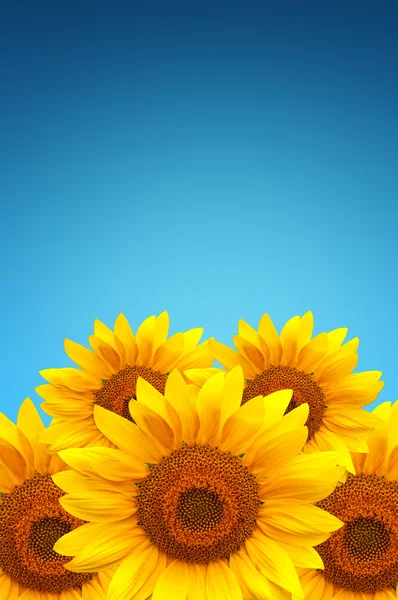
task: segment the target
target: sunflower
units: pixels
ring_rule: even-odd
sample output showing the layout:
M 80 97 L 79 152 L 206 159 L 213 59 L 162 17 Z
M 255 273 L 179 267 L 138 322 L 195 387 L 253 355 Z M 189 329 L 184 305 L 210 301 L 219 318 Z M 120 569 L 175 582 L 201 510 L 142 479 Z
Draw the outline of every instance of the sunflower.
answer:
M 42 370 L 41 374 L 49 383 L 36 388 L 37 393 L 46 401 L 41 404 L 42 409 L 53 418 L 51 425 L 40 437 L 40 441 L 48 445 L 48 451 L 53 454 L 64 448 L 105 445 L 109 447 L 109 442 L 96 425 L 93 416 L 94 405 L 101 406 L 126 418 L 131 419 L 128 407 L 130 399 L 135 398 L 137 378 L 142 377 L 154 386 L 159 392 L 164 392 L 168 374 L 174 368 L 181 370 L 196 367 L 210 367 L 213 361 L 208 341 L 197 345 L 204 330 L 199 328 L 176 334 L 167 339 L 170 320 L 166 311 L 157 317 L 151 316 L 142 323 L 134 335 L 124 315 L 118 315 L 113 331 L 97 320 L 94 325 L 94 335 L 90 335 L 89 340 L 92 351 L 70 340 L 65 339 L 65 350 L 68 355 L 81 369 L 67 368 Z
M 352 456 L 355 467 L 355 474 L 349 474 L 345 482 L 340 484 L 330 496 L 319 502 L 318 506 L 337 516 L 344 522 L 344 527 L 331 535 L 330 539 L 319 545 L 317 549 L 324 562 L 324 571 L 312 570 L 300 570 L 300 576 L 306 600 L 329 600 L 333 598 L 341 600 L 392 600 L 398 598 L 398 439 L 396 434 L 398 426 L 398 402 L 392 405 L 387 402 L 378 406 L 374 411 L 383 421 L 367 438 L 370 452 L 366 455 L 355 453 Z
M 260 320 L 257 331 L 241 319 L 239 323 L 238 334 L 233 337 L 237 352 L 216 341 L 212 342 L 215 359 L 228 369 L 241 365 L 246 382 L 242 403 L 260 394 L 266 395 L 281 389 L 293 389 L 293 397 L 286 411 L 305 403 L 309 403 L 308 430 L 308 440 L 303 451 L 335 450 L 340 453 L 349 471 L 354 472 L 350 452 L 368 452 L 362 437 L 380 422 L 378 418 L 362 408 L 376 398 L 384 383 L 379 381 L 382 372 L 376 371 L 352 373 L 358 361 L 358 337 L 343 344 L 348 329 L 343 328 L 320 334 L 311 339 L 313 328 L 313 315 L 308 311 L 303 317 L 295 316 L 286 323 L 279 336 L 268 314 L 264 314 Z M 191 381 L 202 384 L 206 377 L 206 372 L 193 369 L 186 372 Z
M 265 398 L 259 396 L 241 405 L 244 382 L 242 370 L 238 367 L 227 374 L 219 373 L 210 378 L 195 396 L 177 369 L 168 376 L 164 396 L 141 377 L 137 382 L 137 399 L 129 403 L 132 422 L 98 405 L 94 406 L 94 418 L 99 429 L 115 444 L 116 448 L 71 448 L 60 452 L 60 456 L 72 469 L 53 476 L 55 483 L 67 493 L 59 500 L 66 511 L 88 523 L 59 539 L 54 548 L 62 555 L 75 556 L 65 567 L 80 574 L 120 563 L 110 584 L 106 600 L 143 600 L 152 594 L 153 600 L 171 598 L 175 600 L 276 599 L 284 589 L 298 596 L 302 594 L 295 566 L 321 568 L 323 563 L 312 547 L 326 540 L 342 523 L 312 504 L 330 494 L 345 470 L 337 465 L 340 456 L 334 452 L 300 454 L 307 437 L 308 404 L 303 404 L 283 417 L 292 395 L 291 390 L 280 391 Z
M 37 434 L 44 426 L 32 402 L 27 398 L 21 405 L 18 415 L 18 426 L 14 425 L 4 414 L 0 413 L 0 600 L 104 600 L 112 571 L 95 574 L 90 573 L 78 574 L 65 569 L 64 565 L 71 557 L 60 556 L 52 550 L 57 539 L 83 524 L 82 520 L 67 513 L 58 502 L 64 493 L 55 484 L 50 477 L 68 467 L 60 458 L 46 454 L 43 446 L 36 441 Z

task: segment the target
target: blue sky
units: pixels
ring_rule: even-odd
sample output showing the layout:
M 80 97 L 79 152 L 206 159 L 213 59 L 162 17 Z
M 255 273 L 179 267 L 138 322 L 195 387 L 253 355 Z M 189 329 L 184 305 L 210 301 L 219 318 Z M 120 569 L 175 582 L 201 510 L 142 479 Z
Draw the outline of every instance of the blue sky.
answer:
M 2 292 L 0 301 L 2 394 L 0 409 L 14 419 L 20 402 L 29 395 L 38 403 L 34 389 L 41 381 L 39 369 L 71 365 L 62 348 L 65 336 L 85 344 L 96 317 L 111 325 L 119 312 L 124 312 L 134 328 L 147 316 L 169 310 L 172 332 L 204 325 L 206 335 L 229 343 L 241 317 L 255 326 L 263 312 L 269 312 L 279 328 L 291 315 L 314 311 L 316 332 L 346 325 L 352 337 L 361 337 L 359 370 L 381 369 L 387 382 L 378 400 L 398 399 L 395 344 L 398 331 L 396 312 L 397 149 L 398 129 L 397 35 L 398 10 L 395 2 L 249 2 L 152 3 L 71 1 L 63 4 L 38 1 L 5 3 L 0 10 L 0 192 L 2 219 L 0 240 Z

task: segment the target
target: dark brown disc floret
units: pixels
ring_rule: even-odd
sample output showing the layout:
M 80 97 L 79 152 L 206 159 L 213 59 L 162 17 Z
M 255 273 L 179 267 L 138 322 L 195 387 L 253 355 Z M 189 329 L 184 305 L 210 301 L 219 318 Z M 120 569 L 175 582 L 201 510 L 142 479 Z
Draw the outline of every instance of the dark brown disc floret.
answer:
M 341 529 L 331 535 L 329 539 L 316 548 L 324 562 L 324 577 L 336 585 L 354 592 L 375 593 L 386 588 L 396 587 L 398 580 L 398 481 L 390 481 L 372 474 L 355 476 L 350 474 L 345 484 L 341 485 L 327 498 L 318 503 L 318 506 L 341 519 L 345 524 Z
M 55 542 L 62 536 L 84 523 L 84 522 L 68 514 L 60 505 L 59 498 L 65 494 L 53 482 L 50 475 L 36 475 L 31 479 L 25 481 L 11 493 L 5 495 L 0 501 L 0 567 L 14 581 L 28 588 L 39 592 L 60 593 L 67 590 L 81 590 L 83 583 L 91 579 L 93 575 L 88 573 L 80 574 L 66 570 L 63 566 L 73 558 L 59 555 L 53 549 Z
M 157 389 L 160 393 L 164 394 L 167 379 L 167 375 L 143 366 L 131 366 L 127 365 L 124 369 L 115 374 L 108 380 L 104 381 L 102 388 L 94 393 L 95 399 L 95 404 L 107 409 L 131 421 L 132 420 L 129 409 L 129 403 L 131 399 L 136 399 L 136 387 L 138 378 L 141 377 Z
M 207 445 L 192 445 L 173 451 L 170 456 L 164 458 L 160 464 L 152 466 L 146 479 L 138 484 L 139 494 L 137 498 L 139 523 L 151 540 L 160 550 L 168 555 L 186 562 L 209 563 L 210 561 L 226 558 L 239 549 L 244 542 L 253 532 L 260 503 L 256 479 L 242 463 L 240 458 Z

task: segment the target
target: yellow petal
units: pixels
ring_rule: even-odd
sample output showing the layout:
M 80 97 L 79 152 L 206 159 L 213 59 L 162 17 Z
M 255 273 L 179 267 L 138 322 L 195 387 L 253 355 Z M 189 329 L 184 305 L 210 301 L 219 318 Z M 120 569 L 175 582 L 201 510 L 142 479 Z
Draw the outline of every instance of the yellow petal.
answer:
M 297 573 L 293 563 L 289 555 L 286 550 L 282 548 L 280 544 L 268 538 L 258 530 L 255 530 L 255 535 L 246 540 L 245 544 L 249 556 L 253 563 L 263 575 L 278 585 L 301 598 L 303 598 L 303 594 Z
M 175 410 L 160 392 L 151 385 L 143 378 L 139 377 L 137 381 L 136 390 L 137 401 L 141 406 L 145 406 L 150 410 L 161 416 L 170 427 L 172 429 L 177 445 L 179 445 L 181 441 L 181 421 L 178 414 Z
M 125 481 L 129 479 L 136 480 L 144 478 L 148 473 L 147 467 L 140 457 L 134 457 L 131 455 L 127 455 L 120 450 L 103 447 L 97 447 L 95 448 L 83 448 L 63 450 L 59 454 L 62 459 L 67 464 L 78 471 L 86 475 L 94 477 L 102 477 L 114 481 Z
M 128 322 L 125 316 L 121 312 L 118 316 L 115 322 L 114 330 L 117 337 L 123 345 L 125 350 L 125 356 L 127 364 L 131 366 L 135 365 L 136 360 L 138 353 L 138 347 L 134 335 Z
M 309 373 L 313 372 L 316 366 L 326 354 L 328 341 L 327 334 L 325 333 L 321 333 L 315 337 L 304 346 L 301 349 L 298 355 L 296 369 Z
M 101 379 L 87 372 L 72 368 L 64 368 L 60 369 L 46 369 L 40 371 L 40 375 L 46 380 L 56 386 L 70 389 L 79 392 L 94 391 L 100 389 L 102 385 Z
M 268 581 L 256 568 L 248 556 L 246 549 L 241 549 L 241 550 L 230 555 L 230 566 L 238 581 L 245 597 L 260 598 L 270 600 L 272 599 L 270 588 Z
M 185 562 L 177 560 L 173 560 L 167 567 L 160 576 L 155 586 L 152 596 L 152 600 L 169 600 L 171 597 L 174 600 L 186 600 L 190 584 L 188 566 Z
M 71 447 L 80 447 L 89 445 L 95 440 L 100 432 L 95 424 L 92 415 L 90 418 L 72 422 L 64 421 L 52 422 L 49 427 L 45 429 L 40 433 L 38 438 L 41 443 L 49 445 L 46 452 L 55 453 Z
M 197 439 L 197 444 L 205 444 L 210 442 L 216 435 L 219 429 L 221 416 L 221 410 L 224 393 L 224 373 L 219 373 L 208 380 L 199 391 L 196 403 L 197 411 L 199 416 L 200 424 Z
M 142 531 L 135 535 L 138 528 L 134 531 L 132 518 L 110 524 L 109 522 L 102 523 L 88 523 L 61 537 L 54 546 L 54 550 L 63 556 L 76 556 L 73 560 L 73 568 L 82 572 L 106 568 L 120 564 L 121 560 L 129 554 L 136 543 L 145 539 Z
M 322 559 L 318 553 L 314 548 L 310 547 L 305 547 L 288 544 L 279 542 L 282 548 L 286 550 L 293 562 L 294 566 L 301 568 L 324 569 L 324 564 Z
M 219 368 L 213 367 L 208 368 L 188 369 L 184 371 L 184 376 L 197 385 L 202 387 L 205 382 L 211 377 L 216 374 L 224 370 Z
M 239 584 L 233 572 L 223 560 L 217 560 L 209 563 L 207 567 L 206 580 L 206 584 L 207 600 L 243 600 L 242 592 Z
M 294 457 L 298 454 L 303 447 L 307 439 L 308 433 L 308 428 L 304 426 L 290 431 L 288 437 L 285 432 L 272 438 L 268 438 L 265 445 L 257 449 L 253 456 L 249 458 L 243 457 L 243 464 L 249 467 L 251 472 L 263 476 L 267 475 L 275 469 L 290 461 Z
M 164 373 L 170 372 L 173 368 L 183 352 L 184 342 L 183 334 L 180 332 L 172 336 L 155 351 L 152 361 L 152 369 Z
M 141 324 L 137 330 L 136 335 L 136 340 L 138 347 L 139 351 L 137 359 L 137 365 L 145 365 L 152 355 L 153 347 L 153 336 L 154 330 L 156 323 L 156 316 L 150 316 Z
M 206 592 L 205 585 L 207 568 L 205 564 L 191 563 L 187 563 L 188 570 L 189 574 L 189 591 L 187 596 L 187 600 L 206 600 Z
M 96 355 L 100 357 L 107 365 L 109 369 L 112 373 L 117 373 L 123 366 L 121 363 L 121 359 L 119 354 L 115 348 L 111 345 L 100 338 L 90 334 L 89 339 L 89 343 Z
M 22 403 L 18 413 L 17 424 L 18 428 L 25 434 L 26 438 L 32 442 L 36 442 L 38 433 L 44 429 L 44 426 L 37 410 L 30 398 L 26 398 L 23 403 Z
M 153 333 L 153 353 L 159 347 L 166 341 L 169 329 L 169 316 L 166 310 L 157 317 L 156 322 Z
M 113 521 L 116 519 L 124 519 L 134 514 L 137 510 L 136 503 L 129 497 L 117 492 L 105 491 L 100 492 L 98 489 L 95 493 L 81 492 L 75 495 L 67 494 L 60 498 L 60 503 L 65 510 L 77 517 L 86 521 L 93 521 L 98 522 Z
M 270 359 L 271 363 L 275 366 L 279 365 L 282 355 L 282 345 L 279 338 L 278 334 L 273 323 L 268 314 L 265 313 L 261 318 L 259 324 L 258 330 L 260 335 L 264 340 L 268 346 L 270 353 Z
M 261 351 L 255 346 L 246 340 L 237 335 L 233 335 L 233 340 L 234 344 L 238 351 L 240 355 L 250 363 L 252 368 L 256 372 L 254 373 L 260 374 L 264 370 L 265 366 L 265 360 L 263 355 Z
M 77 494 L 81 492 L 87 492 L 95 494 L 96 492 L 109 491 L 116 491 L 115 483 L 103 478 L 96 478 L 87 476 L 72 469 L 67 469 L 53 474 L 52 478 L 55 484 L 65 492 L 73 494 Z M 133 481 L 127 480 L 124 482 L 118 482 L 117 487 L 118 492 L 131 496 L 136 495 L 136 487 Z
M 162 458 L 162 454 L 158 450 L 151 437 L 130 421 L 102 407 L 96 405 L 94 408 L 94 416 L 95 422 L 100 431 L 114 444 L 121 450 L 127 453 L 141 458 L 142 462 L 152 464 L 160 462 Z
M 297 345 L 299 330 L 300 320 L 300 316 L 295 316 L 286 323 L 282 329 L 280 336 L 280 341 L 282 345 L 283 351 L 282 357 L 280 363 L 283 367 L 289 365 L 293 363 L 297 353 Z
M 181 435 L 184 442 L 191 445 L 195 442 L 199 427 L 199 416 L 196 409 L 195 402 L 195 398 L 190 387 L 185 382 L 182 376 L 177 369 L 174 369 L 168 377 L 166 385 L 165 394 L 166 398 L 174 408 L 179 416 L 181 423 Z
M 238 410 L 241 404 L 244 385 L 244 380 L 242 368 L 238 366 L 227 373 L 225 373 L 224 384 L 224 395 L 221 408 L 221 415 L 220 426 L 222 427 L 227 419 L 236 411 Z
M 264 501 L 259 510 L 258 515 L 259 520 L 263 519 L 272 526 L 294 534 L 307 535 L 333 532 L 340 528 L 343 524 L 338 518 L 313 505 L 295 501 L 281 501 L 271 499 Z
M 261 395 L 248 401 L 229 417 L 222 428 L 220 449 L 226 452 L 230 452 L 238 455 L 244 453 L 252 445 L 254 436 L 258 433 L 265 415 L 264 400 Z
M 105 361 L 94 353 L 83 346 L 68 339 L 64 339 L 65 352 L 73 362 L 86 371 L 101 379 L 107 379 L 111 377 L 112 373 Z
M 129 404 L 130 413 L 136 424 L 158 444 L 160 444 L 161 451 L 166 455 L 172 451 L 174 447 L 174 434 L 172 429 L 163 417 L 140 402 L 133 400 L 131 400 Z
M 122 561 L 113 577 L 107 593 L 106 600 L 132 600 L 137 592 L 150 578 L 158 563 L 158 548 L 153 544 L 144 544 L 135 548 L 133 552 Z M 150 590 L 148 596 L 151 594 L 152 590 Z

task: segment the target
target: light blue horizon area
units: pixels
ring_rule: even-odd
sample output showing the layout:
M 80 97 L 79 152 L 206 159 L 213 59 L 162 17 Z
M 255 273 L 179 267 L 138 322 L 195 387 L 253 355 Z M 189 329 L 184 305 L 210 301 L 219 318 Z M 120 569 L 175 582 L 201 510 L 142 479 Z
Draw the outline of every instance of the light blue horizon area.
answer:
M 386 384 L 375 403 L 398 399 L 395 344 L 398 335 L 396 257 L 398 152 L 397 7 L 394 2 L 368 3 L 254 3 L 151 3 L 145 6 L 124 2 L 70 2 L 64 7 L 41 1 L 2 6 L 0 24 L 1 77 L 0 112 L 0 191 L 2 218 L 0 242 L 2 289 L 0 314 L 2 337 L 0 410 L 15 421 L 19 405 L 27 395 L 39 406 L 34 387 L 43 383 L 38 370 L 73 365 L 62 350 L 64 337 L 86 345 L 96 317 L 110 326 L 122 311 L 135 329 L 147 316 L 169 310 L 172 332 L 203 326 L 205 335 L 230 345 L 240 317 L 256 328 L 262 313 L 268 312 L 279 330 L 290 317 L 313 310 L 316 333 L 348 326 L 348 338 L 360 336 L 358 371 L 381 370 Z

